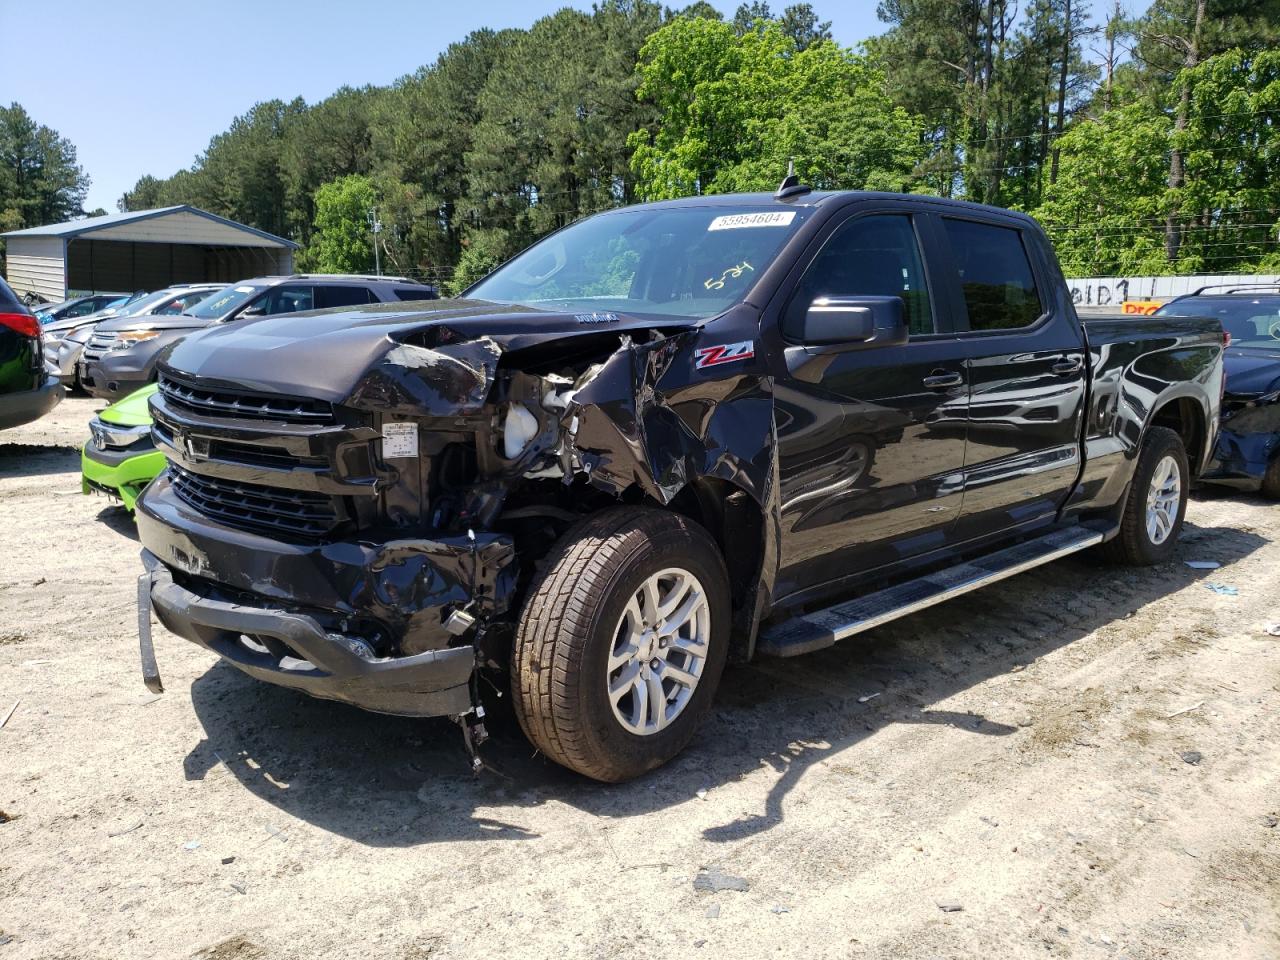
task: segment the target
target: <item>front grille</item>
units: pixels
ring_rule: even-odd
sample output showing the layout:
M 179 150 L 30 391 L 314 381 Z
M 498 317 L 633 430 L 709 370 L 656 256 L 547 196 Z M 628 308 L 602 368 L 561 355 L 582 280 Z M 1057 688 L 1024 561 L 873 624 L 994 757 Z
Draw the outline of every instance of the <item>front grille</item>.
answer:
M 95 332 L 88 341 L 83 351 L 83 356 L 86 361 L 97 360 L 103 356 L 116 338 L 116 334 L 111 332 Z
M 318 538 L 331 531 L 338 521 L 333 499 L 329 496 L 222 479 L 189 472 L 171 462 L 169 468 L 172 489 L 177 496 L 204 515 L 234 527 L 310 539 Z
M 257 420 L 311 424 L 327 424 L 335 422 L 332 404 L 318 400 L 277 395 L 255 395 L 192 385 L 163 375 L 159 380 L 159 390 L 169 403 L 199 414 Z

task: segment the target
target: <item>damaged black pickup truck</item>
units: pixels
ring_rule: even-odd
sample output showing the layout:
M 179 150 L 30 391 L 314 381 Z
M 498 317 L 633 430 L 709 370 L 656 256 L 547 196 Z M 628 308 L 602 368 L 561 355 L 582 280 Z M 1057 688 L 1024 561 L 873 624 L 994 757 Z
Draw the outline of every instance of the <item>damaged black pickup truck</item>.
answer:
M 788 183 L 775 194 L 704 197 L 625 208 L 580 221 L 541 241 L 454 300 L 269 317 L 190 336 L 161 365 L 153 435 L 171 463 L 137 503 L 146 574 L 140 580 L 143 673 L 158 687 L 148 606 L 170 631 L 206 647 L 252 677 L 385 713 L 456 718 L 472 746 L 481 732 L 480 684 L 509 690 L 525 734 L 550 758 L 590 777 L 617 782 L 658 766 L 684 748 L 710 705 L 727 659 L 801 654 L 1040 564 L 1095 546 L 1124 563 L 1158 563 L 1174 550 L 1190 485 L 1213 450 L 1222 384 L 1223 333 L 1218 321 L 1184 318 L 1079 320 L 1049 244 L 1034 220 L 1006 211 L 922 196 L 815 192 Z

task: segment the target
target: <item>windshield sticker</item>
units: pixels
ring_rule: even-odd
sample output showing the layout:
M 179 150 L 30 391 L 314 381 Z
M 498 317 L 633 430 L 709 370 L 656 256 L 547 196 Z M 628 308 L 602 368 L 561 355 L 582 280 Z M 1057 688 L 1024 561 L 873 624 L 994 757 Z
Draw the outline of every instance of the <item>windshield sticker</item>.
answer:
M 620 319 L 616 313 L 606 312 L 595 312 L 586 314 L 576 314 L 575 318 L 579 324 L 584 324 L 611 323 L 616 322 Z
M 255 288 L 247 286 L 235 287 L 236 292 L 242 293 L 249 294 L 254 292 Z
M 713 277 L 704 281 L 704 287 L 709 290 L 716 290 L 723 289 L 728 279 L 735 279 L 739 277 L 746 271 L 754 272 L 754 268 L 745 260 L 740 264 L 736 265 L 725 270 L 718 279 Z
M 754 357 L 754 342 L 749 340 L 735 343 L 721 344 L 695 350 L 695 367 L 699 369 L 722 364 L 747 360 Z
M 416 423 L 406 422 L 388 422 L 383 424 L 382 433 L 382 456 L 384 460 L 392 458 L 413 458 L 418 456 L 418 431 Z
M 795 211 L 774 212 L 728 215 L 719 216 L 713 219 L 707 229 L 711 231 L 745 228 L 787 226 L 791 224 L 795 216 Z

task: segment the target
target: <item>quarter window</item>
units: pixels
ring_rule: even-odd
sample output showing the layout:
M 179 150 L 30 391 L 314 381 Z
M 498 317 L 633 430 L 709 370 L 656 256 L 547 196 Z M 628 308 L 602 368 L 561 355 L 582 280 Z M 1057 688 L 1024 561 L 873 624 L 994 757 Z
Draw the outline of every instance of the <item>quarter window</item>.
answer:
M 908 215 L 869 215 L 851 220 L 836 229 L 804 274 L 787 309 L 783 330 L 798 334 L 805 313 L 816 298 L 823 297 L 896 296 L 902 299 L 910 332 L 914 335 L 933 333 L 935 328 L 919 247 L 913 226 Z
M 1033 325 L 1044 312 L 1021 232 L 1015 229 L 970 221 L 944 218 L 945 229 L 958 272 L 971 330 L 1013 329 Z
M 372 298 L 369 290 L 364 287 L 339 285 L 318 285 L 316 289 L 316 308 L 328 308 L 370 303 Z

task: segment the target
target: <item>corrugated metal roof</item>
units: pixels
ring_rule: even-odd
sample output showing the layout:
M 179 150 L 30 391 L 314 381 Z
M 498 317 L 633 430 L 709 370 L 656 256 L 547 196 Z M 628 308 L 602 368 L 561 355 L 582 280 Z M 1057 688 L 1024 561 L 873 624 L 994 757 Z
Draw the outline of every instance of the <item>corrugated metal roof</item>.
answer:
M 110 214 L 7 232 L 0 235 L 5 238 L 32 236 L 54 236 L 68 239 L 88 235 L 98 231 L 132 223 L 164 217 L 177 213 L 190 213 L 291 249 L 298 249 L 300 245 L 292 241 L 184 204 L 157 209 Z

